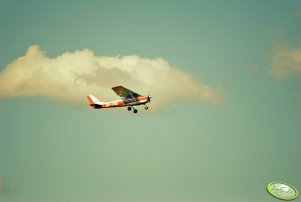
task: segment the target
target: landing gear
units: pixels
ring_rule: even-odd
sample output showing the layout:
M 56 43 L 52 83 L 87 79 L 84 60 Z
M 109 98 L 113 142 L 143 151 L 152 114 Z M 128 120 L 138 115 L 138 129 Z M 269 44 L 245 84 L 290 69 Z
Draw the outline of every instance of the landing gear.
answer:
M 148 110 L 148 106 L 145 105 L 145 110 Z
M 129 111 L 131 111 L 133 108 L 133 113 L 137 113 L 139 111 L 132 106 L 128 106 L 127 109 Z

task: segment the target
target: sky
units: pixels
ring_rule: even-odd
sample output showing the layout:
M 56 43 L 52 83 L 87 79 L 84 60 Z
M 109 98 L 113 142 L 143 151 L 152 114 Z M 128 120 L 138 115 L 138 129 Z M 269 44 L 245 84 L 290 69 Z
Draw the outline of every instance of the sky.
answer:
M 301 71 L 301 2 L 297 0 L 263 0 L 242 1 L 236 0 L 140 1 L 136 0 L 120 1 L 89 0 L 85 1 L 36 1 L 0 0 L 0 202 L 188 202 L 242 202 L 277 201 L 265 191 L 267 184 L 273 181 L 289 183 L 301 191 L 301 153 L 300 148 L 301 122 L 301 91 L 300 87 Z M 135 115 L 124 108 L 95 110 L 90 108 L 85 95 L 94 94 L 101 102 L 119 99 L 110 88 L 121 85 L 141 94 L 151 94 L 153 98 L 148 110 L 138 107 L 139 112 Z

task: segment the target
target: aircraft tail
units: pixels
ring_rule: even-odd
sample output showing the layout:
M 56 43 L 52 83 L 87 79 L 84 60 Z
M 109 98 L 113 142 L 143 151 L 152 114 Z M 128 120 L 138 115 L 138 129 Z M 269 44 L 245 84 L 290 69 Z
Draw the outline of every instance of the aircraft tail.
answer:
M 88 95 L 87 98 L 91 107 L 96 108 L 102 108 L 102 104 L 105 104 L 105 102 L 100 102 L 96 97 L 92 95 Z

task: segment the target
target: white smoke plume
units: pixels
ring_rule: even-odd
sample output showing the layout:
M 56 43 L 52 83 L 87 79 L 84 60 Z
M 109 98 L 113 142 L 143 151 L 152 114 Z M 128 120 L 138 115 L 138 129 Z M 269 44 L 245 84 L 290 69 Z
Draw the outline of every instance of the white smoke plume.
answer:
M 40 49 L 38 45 L 32 45 L 27 51 L 25 55 L 15 60 L 10 64 L 4 70 L 0 75 L 0 98 L 23 96 L 48 96 L 60 100 L 86 104 L 86 95 L 92 94 L 102 101 L 109 101 L 119 99 L 111 89 L 113 86 L 122 85 L 138 93 L 146 95 L 150 92 L 152 96 L 152 106 L 158 109 L 169 103 L 178 99 L 182 100 L 201 101 L 217 104 L 221 102 L 218 89 L 204 84 L 192 75 L 177 68 L 164 59 L 160 58 L 151 59 L 139 57 L 138 55 L 109 57 L 105 56 L 97 56 L 89 49 L 80 50 L 73 52 L 67 52 L 54 58 L 47 57 Z
M 284 43 L 278 43 L 274 45 L 274 46 L 272 54 L 272 66 L 270 70 L 270 72 L 273 76 L 273 77 L 277 79 L 281 79 L 290 74 L 295 74 L 299 76 L 301 79 L 301 47 L 299 48 L 291 48 L 288 44 Z

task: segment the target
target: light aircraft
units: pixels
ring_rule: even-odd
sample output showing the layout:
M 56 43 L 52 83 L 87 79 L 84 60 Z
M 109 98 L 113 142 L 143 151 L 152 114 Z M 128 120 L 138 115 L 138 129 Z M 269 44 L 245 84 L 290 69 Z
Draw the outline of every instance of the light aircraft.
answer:
M 134 114 L 135 113 L 139 112 L 138 111 L 134 106 L 141 105 L 145 105 L 145 110 L 149 109 L 148 108 L 147 103 L 150 103 L 152 97 L 150 95 L 146 96 L 143 96 L 128 89 L 122 86 L 117 86 L 112 88 L 112 89 L 117 95 L 121 97 L 121 100 L 114 101 L 108 102 L 100 102 L 96 97 L 92 95 L 88 95 L 87 98 L 91 107 L 95 109 L 105 108 L 122 107 L 127 107 L 128 111 L 130 111 L 133 109 Z

